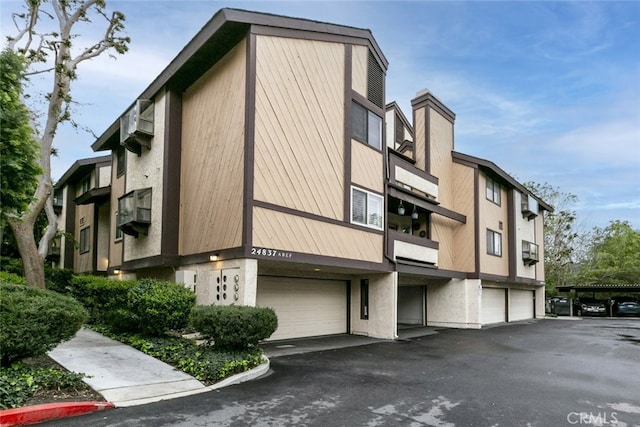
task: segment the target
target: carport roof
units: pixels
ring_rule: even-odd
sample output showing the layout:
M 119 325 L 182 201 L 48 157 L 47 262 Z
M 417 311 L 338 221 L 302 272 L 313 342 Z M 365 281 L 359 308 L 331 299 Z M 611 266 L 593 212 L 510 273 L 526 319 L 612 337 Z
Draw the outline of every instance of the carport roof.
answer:
M 580 291 L 614 291 L 618 292 L 622 291 L 633 292 L 640 292 L 640 284 L 590 284 L 586 285 L 576 285 L 558 286 L 556 289 L 561 292 Z

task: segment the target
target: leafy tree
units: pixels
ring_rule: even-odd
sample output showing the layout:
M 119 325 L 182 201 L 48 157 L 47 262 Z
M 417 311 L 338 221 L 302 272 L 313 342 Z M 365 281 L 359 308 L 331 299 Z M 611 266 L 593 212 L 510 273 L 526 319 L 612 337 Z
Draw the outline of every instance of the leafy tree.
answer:
M 548 183 L 541 184 L 533 182 L 528 182 L 523 185 L 554 207 L 554 211 L 545 213 L 544 228 L 544 255 L 546 290 L 548 295 L 555 295 L 557 286 L 573 283 L 576 274 L 575 266 L 581 256 L 580 249 L 582 245 L 583 234 L 578 231 L 576 211 L 571 208 L 579 200 L 575 194 L 563 193 L 557 188 Z
M 581 284 L 640 284 L 640 230 L 634 230 L 628 222 L 613 221 L 604 229 L 596 227 L 591 234 L 591 241 L 585 259 L 580 265 L 580 270 L 576 281 Z
M 57 229 L 56 218 L 52 203 L 51 158 L 54 138 L 59 124 L 72 120 L 70 108 L 73 103 L 71 92 L 71 82 L 77 78 L 77 68 L 79 64 L 107 52 L 125 53 L 128 49 L 129 38 L 122 36 L 125 16 L 117 11 L 108 14 L 105 0 L 25 0 L 25 12 L 12 14 L 18 32 L 15 37 L 8 38 L 8 48 L 23 57 L 29 74 L 41 74 L 50 77 L 51 89 L 42 99 L 44 106 L 43 123 L 39 123 L 34 115 L 31 127 L 32 135 L 39 146 L 38 164 L 43 172 L 37 176 L 37 184 L 29 203 L 24 211 L 7 217 L 15 238 L 24 266 L 27 284 L 45 288 L 44 261 L 50 241 L 56 236 Z M 93 19 L 104 20 L 106 27 L 100 39 L 82 46 L 77 42 L 84 39 L 76 27 L 80 23 L 80 28 L 85 28 Z M 46 231 L 37 244 L 34 235 L 34 227 L 39 214 L 44 209 L 48 223 Z M 41 30 L 40 20 L 49 18 L 58 28 L 52 32 Z
M 23 93 L 23 82 L 25 78 L 25 65 L 24 58 L 11 50 L 5 48 L 0 54 L 0 154 L 1 188 L 0 223 L 2 240 L 4 240 L 4 231 L 7 221 L 7 215 L 15 215 L 24 212 L 29 204 L 37 183 L 36 177 L 42 172 L 37 162 L 38 146 L 33 138 L 30 123 L 30 113 L 22 99 Z

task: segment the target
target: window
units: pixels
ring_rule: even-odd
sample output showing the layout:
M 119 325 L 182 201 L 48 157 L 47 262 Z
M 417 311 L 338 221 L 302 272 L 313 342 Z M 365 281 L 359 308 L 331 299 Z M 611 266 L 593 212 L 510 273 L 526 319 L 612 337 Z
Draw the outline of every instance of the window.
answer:
M 353 102 L 352 105 L 352 137 L 357 140 L 367 144 L 379 150 L 382 148 L 382 119 L 378 116 L 357 103 Z
M 500 184 L 495 181 L 487 176 L 486 181 L 487 184 L 486 189 L 486 198 L 496 204 L 501 206 L 501 189 Z
M 532 242 L 522 240 L 522 256 L 523 260 L 526 265 L 533 265 L 539 261 L 539 249 L 538 245 Z
M 487 253 L 491 255 L 500 256 L 502 255 L 501 240 L 501 234 L 488 229 L 487 230 Z
M 115 232 L 115 241 L 119 241 L 122 240 L 123 236 L 123 234 L 122 229 L 118 226 L 119 222 L 119 214 L 116 210 L 115 215 L 115 221 L 116 225 Z
M 149 188 L 131 191 L 118 199 L 118 209 L 117 224 L 120 229 L 126 234 L 138 237 L 140 233 L 147 235 L 151 220 L 151 211 L 152 189 Z
M 91 227 L 87 227 L 80 230 L 79 249 L 79 253 L 81 254 L 89 252 L 90 246 L 90 236 L 89 232 Z
M 80 184 L 80 194 L 83 194 L 87 192 L 91 189 L 90 180 L 90 175 L 83 178 L 83 179 Z
M 360 318 L 366 321 L 369 317 L 369 312 L 368 308 L 369 302 L 369 283 L 368 279 L 362 279 L 360 283 Z
M 117 148 L 116 153 L 117 174 L 117 178 L 118 177 L 122 176 L 125 172 L 126 164 L 126 153 L 125 148 L 121 146 Z
M 370 192 L 363 190 L 352 188 L 352 198 L 351 203 L 352 207 L 351 222 L 382 230 L 383 218 L 383 198 L 380 196 Z

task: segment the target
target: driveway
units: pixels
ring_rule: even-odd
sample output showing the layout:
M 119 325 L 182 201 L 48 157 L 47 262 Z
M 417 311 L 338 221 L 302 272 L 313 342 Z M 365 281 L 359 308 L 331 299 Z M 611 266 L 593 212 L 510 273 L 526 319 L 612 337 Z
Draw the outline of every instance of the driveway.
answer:
M 272 426 L 298 425 L 321 426 L 571 426 L 579 425 L 623 426 L 640 426 L 640 319 L 549 319 L 476 330 L 441 329 L 429 336 L 394 342 L 380 342 L 353 347 L 272 358 L 272 373 L 262 379 L 199 395 L 141 406 L 114 410 L 48 423 L 52 426 Z

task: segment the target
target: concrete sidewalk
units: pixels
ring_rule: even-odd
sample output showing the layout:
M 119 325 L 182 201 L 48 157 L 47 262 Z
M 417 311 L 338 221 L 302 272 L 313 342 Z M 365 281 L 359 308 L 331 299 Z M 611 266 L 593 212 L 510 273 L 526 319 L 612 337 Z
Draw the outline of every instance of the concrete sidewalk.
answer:
M 107 400 L 119 407 L 131 406 L 203 392 L 210 389 L 194 378 L 174 368 L 131 347 L 87 329 L 81 329 L 74 338 L 58 346 L 49 353 L 50 357 L 70 371 L 83 373 L 88 377 L 83 380 Z

